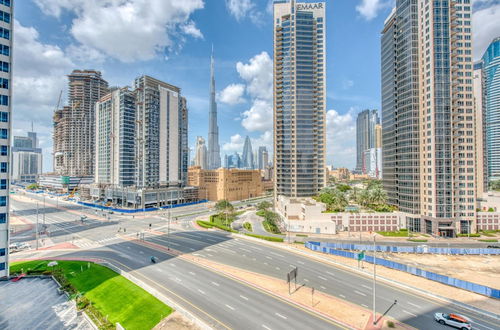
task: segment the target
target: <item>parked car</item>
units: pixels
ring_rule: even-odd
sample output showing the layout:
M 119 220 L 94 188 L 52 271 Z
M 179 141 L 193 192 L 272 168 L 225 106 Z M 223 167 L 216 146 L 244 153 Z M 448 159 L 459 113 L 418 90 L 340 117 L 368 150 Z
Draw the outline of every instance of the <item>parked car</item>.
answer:
M 9 250 L 10 252 L 19 251 L 20 249 L 20 243 L 16 242 L 9 244 Z
M 472 328 L 471 325 L 471 321 L 467 318 L 464 316 L 457 314 L 449 313 L 451 314 L 441 313 L 435 313 L 434 316 L 435 320 L 441 324 L 450 326 L 463 330 L 469 330 Z

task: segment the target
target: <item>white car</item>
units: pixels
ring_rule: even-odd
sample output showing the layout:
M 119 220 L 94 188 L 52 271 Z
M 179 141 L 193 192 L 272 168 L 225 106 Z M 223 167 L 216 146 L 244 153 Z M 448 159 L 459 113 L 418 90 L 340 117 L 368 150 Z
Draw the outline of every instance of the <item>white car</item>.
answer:
M 468 330 L 472 329 L 470 320 L 464 316 L 458 314 L 454 314 L 450 313 L 451 314 L 439 313 L 435 313 L 434 316 L 435 320 L 441 324 L 450 326 L 463 330 Z

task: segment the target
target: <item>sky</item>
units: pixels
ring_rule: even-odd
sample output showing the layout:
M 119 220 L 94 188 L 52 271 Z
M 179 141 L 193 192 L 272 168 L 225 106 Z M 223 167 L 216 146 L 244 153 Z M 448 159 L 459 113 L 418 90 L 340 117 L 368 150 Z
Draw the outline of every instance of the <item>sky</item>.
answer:
M 263 145 L 272 153 L 272 58 L 273 54 L 272 1 L 268 0 L 16 0 L 15 5 L 13 92 L 13 126 L 15 135 L 25 135 L 33 121 L 35 131 L 39 133 L 40 145 L 44 154 L 44 172 L 52 172 L 52 117 L 62 90 L 61 107 L 66 104 L 67 75 L 74 69 L 99 69 L 111 86 L 131 86 L 135 77 L 146 74 L 180 87 L 189 105 L 189 146 L 193 150 L 197 136 L 207 137 L 209 100 L 210 58 L 212 44 L 214 48 L 221 156 L 242 151 L 245 137 L 250 136 L 254 150 Z M 357 113 L 365 109 L 380 109 L 380 34 L 385 20 L 394 4 L 394 0 L 326 0 L 327 120 L 327 164 L 337 167 L 355 168 L 355 125 Z M 479 59 L 492 39 L 500 35 L 500 0 L 473 0 L 473 34 L 474 58 Z

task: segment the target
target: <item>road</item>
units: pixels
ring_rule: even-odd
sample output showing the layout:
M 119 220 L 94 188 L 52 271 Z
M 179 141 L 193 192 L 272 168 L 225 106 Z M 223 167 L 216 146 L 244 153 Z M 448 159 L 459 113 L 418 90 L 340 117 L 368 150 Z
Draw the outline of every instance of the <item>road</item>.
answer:
M 150 223 L 158 235 L 146 235 L 145 239 L 150 242 L 171 247 L 184 253 L 281 279 L 285 279 L 286 273 L 294 267 L 298 267 L 299 283 L 368 309 L 372 309 L 372 283 L 371 279 L 294 253 L 232 236 L 222 232 L 194 230 L 190 223 L 194 216 L 186 216 L 171 226 L 171 234 L 167 235 L 168 229 L 164 219 L 156 216 L 137 217 L 133 219 L 112 215 L 110 220 L 89 220 L 82 224 L 77 221 L 67 221 L 78 216 L 68 211 L 55 209 L 46 213 L 46 222 L 60 230 L 51 234 L 54 244 L 72 239 L 79 246 L 90 250 L 67 253 L 63 255 L 72 256 L 100 257 L 112 261 L 116 265 L 142 276 L 156 286 L 172 292 L 181 299 L 188 301 L 182 305 L 215 327 L 243 328 L 242 324 L 251 328 L 297 328 L 300 323 L 295 317 L 305 322 L 305 328 L 336 328 L 325 320 L 269 295 L 196 265 L 154 250 L 121 239 L 116 236 L 118 228 L 126 228 L 127 233 L 138 233 L 148 228 Z M 419 329 L 444 329 L 432 319 L 435 312 L 457 312 L 472 319 L 474 328 L 486 330 L 500 329 L 497 321 L 427 297 L 413 294 L 383 283 L 378 282 L 376 300 L 377 312 L 382 313 L 397 299 L 397 304 L 388 314 L 394 318 Z M 17 213 L 33 220 L 33 203 L 11 200 Z M 156 255 L 162 262 L 156 265 L 149 265 L 148 255 Z M 167 291 L 163 291 L 168 296 L 173 296 Z M 206 315 L 212 315 L 215 320 Z

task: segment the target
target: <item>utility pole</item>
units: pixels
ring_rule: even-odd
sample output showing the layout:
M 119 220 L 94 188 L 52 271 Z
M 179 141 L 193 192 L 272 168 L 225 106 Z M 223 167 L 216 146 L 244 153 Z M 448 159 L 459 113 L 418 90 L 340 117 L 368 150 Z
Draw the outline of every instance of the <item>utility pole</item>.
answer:
M 373 242 L 374 252 L 373 256 L 374 260 L 373 281 L 373 325 L 376 325 L 377 322 L 376 317 L 376 237 L 374 234 L 373 238 Z
M 37 209 L 36 207 L 36 225 L 35 232 L 36 246 L 36 250 L 38 250 L 38 226 L 39 216 L 38 201 L 36 204 Z
M 45 228 L 45 206 L 46 208 L 45 203 L 45 195 L 43 195 L 43 225 Z

